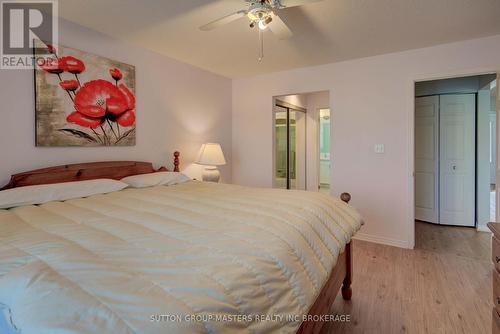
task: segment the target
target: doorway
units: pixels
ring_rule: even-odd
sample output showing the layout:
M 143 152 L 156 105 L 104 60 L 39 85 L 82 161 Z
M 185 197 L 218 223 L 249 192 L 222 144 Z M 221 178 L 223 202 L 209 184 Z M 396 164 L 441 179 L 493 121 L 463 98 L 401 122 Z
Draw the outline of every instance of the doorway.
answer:
M 330 120 L 330 109 L 319 109 L 319 112 L 319 179 L 319 191 L 322 192 L 329 193 L 330 191 L 331 158 L 330 147 L 330 131 L 331 127 Z
M 329 91 L 314 92 L 286 95 L 274 96 L 272 101 L 273 107 L 272 123 L 273 129 L 273 141 L 272 152 L 273 156 L 272 183 L 275 188 L 330 192 L 331 164 L 332 153 L 331 148 L 331 135 L 330 95 Z
M 484 229 L 491 218 L 491 212 L 495 210 L 495 185 L 491 183 L 496 181 L 496 142 L 496 98 L 492 86 L 496 81 L 496 74 L 421 82 L 415 84 L 415 220 L 442 225 L 474 227 Z

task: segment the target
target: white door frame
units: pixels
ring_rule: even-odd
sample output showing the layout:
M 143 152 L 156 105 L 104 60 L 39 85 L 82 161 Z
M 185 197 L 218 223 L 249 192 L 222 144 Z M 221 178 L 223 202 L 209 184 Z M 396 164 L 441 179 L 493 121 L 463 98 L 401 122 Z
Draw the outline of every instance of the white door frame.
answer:
M 478 68 L 480 69 L 460 70 L 430 74 L 426 74 L 416 75 L 408 81 L 407 88 L 408 103 L 407 107 L 408 123 L 408 169 L 408 197 L 409 201 L 408 206 L 408 221 L 407 219 L 408 228 L 407 247 L 413 249 L 415 245 L 415 223 L 414 170 L 414 154 L 415 132 L 414 128 L 415 124 L 415 84 L 418 82 L 454 78 L 479 75 L 492 74 L 497 73 L 497 90 L 500 91 L 498 83 L 500 72 L 500 68 Z M 497 148 L 497 185 L 500 179 L 500 173 L 498 168 L 499 156 L 499 148 L 500 126 L 497 126 L 497 134 L 496 138 Z M 500 119 L 498 102 L 500 100 L 497 96 L 497 120 Z M 496 206 L 499 207 L 500 198 L 496 195 Z M 499 210 L 496 210 L 496 220 L 499 220 Z

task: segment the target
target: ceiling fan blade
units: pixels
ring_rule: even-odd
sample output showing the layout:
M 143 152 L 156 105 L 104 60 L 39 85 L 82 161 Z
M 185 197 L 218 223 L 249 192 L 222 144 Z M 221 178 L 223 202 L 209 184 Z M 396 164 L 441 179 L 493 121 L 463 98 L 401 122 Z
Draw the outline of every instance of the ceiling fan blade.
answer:
M 311 3 L 322 1 L 324 0 L 280 0 L 280 2 L 285 8 L 304 5 Z
M 283 21 L 278 15 L 274 14 L 273 16 L 272 14 L 272 21 L 268 24 L 268 28 L 281 40 L 289 38 L 293 36 L 293 34 L 286 24 Z
M 240 10 L 240 11 L 230 14 L 199 27 L 199 29 L 203 31 L 207 31 L 212 30 L 218 27 L 226 24 L 241 18 L 245 16 L 248 12 L 245 10 Z

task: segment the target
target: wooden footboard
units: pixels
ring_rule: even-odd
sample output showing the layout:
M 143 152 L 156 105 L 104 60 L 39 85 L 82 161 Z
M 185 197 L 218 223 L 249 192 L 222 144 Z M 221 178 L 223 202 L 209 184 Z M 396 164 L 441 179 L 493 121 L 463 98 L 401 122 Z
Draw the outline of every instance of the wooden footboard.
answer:
M 300 334 L 318 334 L 325 322 L 316 320 L 317 316 L 329 314 L 334 301 L 340 289 L 341 289 L 344 300 L 350 300 L 352 296 L 351 281 L 352 283 L 352 242 L 349 242 L 346 246 L 344 251 L 339 256 L 336 264 L 331 273 L 329 278 L 326 282 L 307 316 L 310 320 L 303 321 L 297 333 Z M 341 198 L 344 202 L 348 203 L 351 197 L 348 193 L 342 193 Z

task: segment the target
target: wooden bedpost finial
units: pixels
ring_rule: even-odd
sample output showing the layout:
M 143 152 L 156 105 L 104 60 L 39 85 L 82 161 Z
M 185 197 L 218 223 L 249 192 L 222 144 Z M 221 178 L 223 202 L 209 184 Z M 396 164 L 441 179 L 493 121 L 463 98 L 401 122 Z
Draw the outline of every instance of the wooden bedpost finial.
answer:
M 174 154 L 174 172 L 178 172 L 180 171 L 179 168 L 179 163 L 180 165 L 179 159 L 180 153 L 179 151 L 175 151 Z
M 351 199 L 351 195 L 349 193 L 345 192 L 341 194 L 340 199 L 346 203 L 350 203 L 349 202 Z

